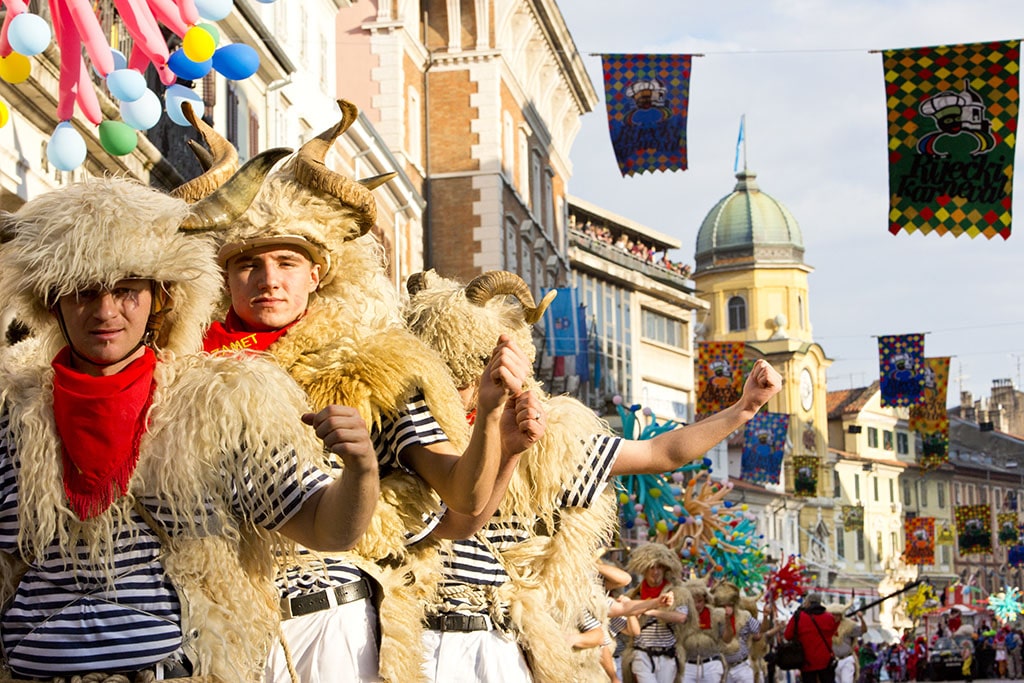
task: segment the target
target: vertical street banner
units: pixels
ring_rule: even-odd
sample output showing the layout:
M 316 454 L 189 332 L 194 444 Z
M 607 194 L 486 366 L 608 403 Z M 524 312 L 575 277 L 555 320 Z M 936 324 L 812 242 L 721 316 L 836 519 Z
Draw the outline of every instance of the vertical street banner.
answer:
M 991 516 L 990 506 L 986 504 L 979 505 L 960 505 L 955 507 L 955 518 L 957 530 L 957 542 L 961 556 L 988 553 L 992 551 Z
M 1018 114 L 1019 40 L 1012 41 L 886 50 L 883 54 L 888 115 L 890 212 L 889 231 L 895 235 L 901 231 L 945 234 L 1009 238 L 1010 234 L 1014 148 Z
M 1024 565 L 1024 545 L 1017 544 L 1008 548 L 1007 557 L 1008 564 L 1013 567 L 1018 567 Z
M 696 416 L 698 420 L 723 409 L 738 400 L 742 392 L 745 345 L 743 342 L 698 342 L 697 368 L 695 368 L 697 385 Z
M 863 530 L 864 524 L 864 509 L 862 505 L 844 505 L 842 508 L 843 528 L 847 531 L 854 531 Z
M 935 519 L 931 517 L 917 517 L 919 518 L 906 519 L 904 523 L 905 541 L 904 561 L 908 564 L 915 565 L 934 565 L 935 533 Z
M 627 176 L 648 171 L 687 170 L 687 147 L 686 132 L 692 55 L 608 54 L 602 56 L 603 75 L 608 122 L 612 144 L 621 174 Z
M 758 484 L 779 484 L 781 468 L 789 423 L 789 414 L 760 412 L 748 421 L 745 430 L 745 440 L 741 460 L 741 479 Z
M 587 331 L 585 307 L 578 303 L 577 288 L 558 288 L 556 297 L 544 312 L 547 350 L 548 354 L 554 357 L 584 355 L 587 351 Z
M 936 543 L 938 545 L 955 545 L 955 539 L 954 534 L 948 523 L 944 522 L 937 532 Z
M 999 512 L 996 517 L 997 529 L 997 537 L 1000 546 L 1010 546 L 1017 545 L 1020 540 L 1020 531 L 1018 525 L 1017 516 L 1017 512 Z
M 924 334 L 919 334 L 879 336 L 878 341 L 881 402 L 882 407 L 898 407 L 914 405 L 920 402 L 925 381 L 924 362 Z
M 910 407 L 908 425 L 911 431 L 921 436 L 922 448 L 917 460 L 925 472 L 939 467 L 948 461 L 949 431 L 949 421 L 946 406 L 950 361 L 950 357 L 933 357 L 924 359 L 924 382 L 920 402 Z
M 801 497 L 813 497 L 817 495 L 818 468 L 818 457 L 814 456 L 801 455 L 793 457 L 794 484 L 794 495 Z

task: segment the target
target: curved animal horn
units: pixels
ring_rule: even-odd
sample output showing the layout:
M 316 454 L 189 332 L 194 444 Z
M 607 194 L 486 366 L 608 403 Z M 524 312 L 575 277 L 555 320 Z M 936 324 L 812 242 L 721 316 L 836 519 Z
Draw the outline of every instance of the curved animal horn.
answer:
M 189 144 L 204 170 L 203 174 L 183 184 L 171 192 L 172 196 L 178 197 L 190 203 L 194 203 L 208 196 L 232 177 L 238 168 L 239 160 L 237 151 L 232 144 L 196 115 L 190 103 L 184 101 L 181 106 L 183 114 L 197 132 L 199 132 L 210 151 L 206 151 L 195 140 L 190 140 Z
M 421 271 L 416 273 L 411 274 L 407 280 L 406 287 L 408 293 L 411 297 L 415 295 L 426 287 L 426 273 Z
M 376 203 L 370 191 L 386 179 L 380 180 L 376 185 L 368 186 L 350 179 L 327 168 L 324 161 L 328 152 L 336 139 L 351 126 L 358 116 L 358 110 L 355 105 L 344 100 L 337 100 L 342 112 L 342 118 L 336 125 L 304 144 L 297 154 L 294 171 L 296 179 L 305 186 L 337 198 L 345 205 L 353 209 L 356 214 L 355 220 L 361 236 L 367 233 L 376 222 Z
M 489 271 L 476 277 L 466 286 L 465 291 L 466 298 L 472 303 L 481 306 L 495 296 L 504 295 L 511 295 L 518 299 L 524 310 L 524 318 L 527 323 L 532 325 L 538 321 L 557 294 L 555 290 L 548 292 L 539 304 L 535 304 L 530 288 L 521 277 L 508 271 Z
M 265 177 L 280 159 L 291 154 L 292 150 L 285 148 L 275 148 L 263 152 L 253 157 L 212 194 L 197 202 L 192 207 L 192 214 L 179 226 L 179 230 L 186 232 L 223 229 L 246 210 L 255 198 Z

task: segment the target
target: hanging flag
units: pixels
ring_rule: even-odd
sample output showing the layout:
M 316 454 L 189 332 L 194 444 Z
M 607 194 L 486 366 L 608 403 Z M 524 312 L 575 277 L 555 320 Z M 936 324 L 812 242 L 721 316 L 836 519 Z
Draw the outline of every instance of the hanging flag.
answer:
M 990 505 L 985 505 L 960 505 L 955 507 L 955 515 L 957 530 L 957 538 L 960 555 L 990 553 L 992 548 L 991 527 L 991 516 Z
M 998 541 L 1000 546 L 1010 546 L 1018 544 L 1020 540 L 1020 533 L 1019 531 L 1016 512 L 999 512 L 997 516 Z
M 949 524 L 944 522 L 939 530 L 938 530 L 936 542 L 937 545 L 953 545 L 955 542 L 955 537 L 951 528 L 950 528 Z
M 759 412 L 748 421 L 745 430 L 745 443 L 741 459 L 741 479 L 759 484 L 778 484 L 780 480 L 780 473 L 789 423 L 789 415 L 780 413 Z
M 794 495 L 801 497 L 815 497 L 817 492 L 818 470 L 818 457 L 802 455 L 793 457 L 794 485 Z
M 699 342 L 696 372 L 697 378 L 697 397 L 696 416 L 698 420 L 723 409 L 738 400 L 742 392 L 743 380 L 743 357 L 746 345 L 742 342 Z
M 949 429 L 949 420 L 946 407 L 950 357 L 933 357 L 924 359 L 924 383 L 920 402 L 910 407 L 908 425 L 909 429 L 921 436 L 922 447 L 917 457 L 919 463 L 925 472 L 938 467 L 948 461 Z
M 880 374 L 881 407 L 911 406 L 918 403 L 922 397 L 922 390 L 925 382 L 923 356 L 924 346 L 924 336 L 920 334 L 906 334 L 908 335 L 885 336 L 879 337 L 878 343 Z
M 544 312 L 547 351 L 550 356 L 573 356 L 586 352 L 586 334 L 585 313 L 581 316 L 576 288 L 558 288 L 556 297 Z
M 745 115 L 742 115 L 741 118 L 736 148 L 734 163 L 734 173 L 738 172 L 741 148 L 743 144 L 744 140 Z
M 1019 41 L 1014 41 L 888 50 L 883 52 L 888 113 L 890 210 L 889 231 L 896 235 L 900 230 L 960 234 L 1010 237 L 1013 165 L 1018 109 Z
M 863 530 L 864 514 L 864 509 L 862 505 L 842 505 L 843 527 L 845 531 L 854 531 Z
M 584 382 L 590 378 L 590 353 L 593 341 L 591 330 L 587 322 L 587 307 L 585 303 L 580 302 L 577 307 L 577 324 L 578 334 L 582 335 L 582 339 L 578 339 L 577 350 L 575 357 L 575 374 Z
M 685 170 L 687 166 L 686 128 L 692 55 L 657 55 L 611 54 L 602 56 L 606 106 L 611 139 L 621 174 L 625 176 L 651 171 Z
M 904 561 L 908 564 L 915 565 L 934 565 L 935 531 L 935 519 L 931 517 L 919 517 L 904 520 L 905 542 Z
M 1024 565 L 1024 545 L 1015 545 L 1008 548 L 1008 563 L 1010 566 L 1017 567 Z

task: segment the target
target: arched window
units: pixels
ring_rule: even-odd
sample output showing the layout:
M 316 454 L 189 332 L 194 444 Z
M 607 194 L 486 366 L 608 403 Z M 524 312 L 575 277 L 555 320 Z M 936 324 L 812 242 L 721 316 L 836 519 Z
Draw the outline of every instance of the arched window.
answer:
M 744 299 L 739 296 L 733 296 L 728 300 L 727 309 L 728 307 L 729 332 L 744 330 L 747 328 L 747 318 L 746 305 Z
M 798 314 L 797 323 L 800 329 L 806 329 L 807 325 L 806 324 L 805 316 L 804 303 L 802 296 L 797 296 L 798 310 Z

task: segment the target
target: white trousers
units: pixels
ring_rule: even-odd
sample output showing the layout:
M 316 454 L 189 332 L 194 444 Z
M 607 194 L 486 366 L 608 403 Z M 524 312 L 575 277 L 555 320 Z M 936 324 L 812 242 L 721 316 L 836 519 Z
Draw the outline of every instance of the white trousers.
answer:
M 851 654 L 838 660 L 835 675 L 835 683 L 854 683 L 855 667 L 854 655 Z
M 745 660 L 729 667 L 726 673 L 726 683 L 753 683 L 754 679 L 754 671 L 748 660 Z
M 376 640 L 376 611 L 370 600 L 362 599 L 317 612 L 283 621 L 281 625 L 284 637 L 290 649 L 293 664 L 299 677 L 298 681 L 291 681 L 282 645 L 278 640 L 271 652 L 266 669 L 266 683 L 335 683 L 339 681 L 373 683 L 379 682 L 378 647 Z
M 700 664 L 687 662 L 684 666 L 683 677 L 683 683 L 721 683 L 723 677 L 724 667 L 721 659 L 715 658 L 700 662 Z
M 486 631 L 456 632 L 425 631 L 423 641 L 427 659 L 424 671 L 430 683 L 530 683 L 532 679 L 524 656 L 516 642 L 497 629 Z
M 632 664 L 632 670 L 636 683 L 674 683 L 678 668 L 677 662 L 675 657 L 657 655 L 653 656 L 640 650 L 636 650 Z

